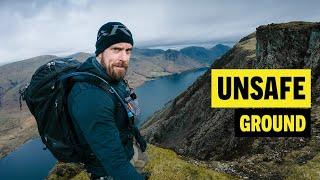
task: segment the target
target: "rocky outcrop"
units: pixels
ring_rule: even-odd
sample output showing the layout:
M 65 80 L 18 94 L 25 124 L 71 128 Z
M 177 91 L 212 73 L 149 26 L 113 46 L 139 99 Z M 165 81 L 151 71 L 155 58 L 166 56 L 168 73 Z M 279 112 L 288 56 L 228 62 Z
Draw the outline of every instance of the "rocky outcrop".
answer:
M 248 36 L 243 38 L 229 51 L 223 56 L 212 64 L 212 68 L 312 68 L 312 138 L 238 138 L 234 136 L 233 123 L 234 109 L 214 109 L 210 108 L 210 70 L 201 77 L 186 91 L 170 102 L 161 110 L 156 113 L 150 120 L 143 125 L 143 132 L 149 142 L 172 149 L 178 153 L 185 156 L 206 161 L 213 164 L 213 168 L 217 168 L 213 162 L 218 161 L 228 161 L 225 171 L 242 177 L 261 178 L 284 178 L 287 173 L 292 173 L 292 170 L 299 162 L 303 164 L 316 157 L 320 149 L 320 121 L 319 116 L 320 112 L 319 105 L 319 77 L 320 53 L 319 49 L 320 43 L 320 23 L 293 22 L 281 24 L 272 24 L 258 27 L 256 32 Z
M 312 97 L 313 103 L 319 96 L 319 81 L 318 81 L 320 73 L 320 23 L 293 22 L 286 24 L 271 24 L 267 26 L 260 26 L 257 30 L 257 60 L 252 67 L 257 68 L 310 68 L 312 73 L 312 82 L 314 88 L 312 92 L 313 99 Z

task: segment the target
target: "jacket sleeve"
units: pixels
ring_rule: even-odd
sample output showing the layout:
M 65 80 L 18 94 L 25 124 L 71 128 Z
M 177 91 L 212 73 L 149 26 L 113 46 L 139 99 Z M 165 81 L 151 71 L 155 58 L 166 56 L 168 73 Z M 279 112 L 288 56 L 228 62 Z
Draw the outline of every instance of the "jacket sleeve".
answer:
M 131 163 L 127 160 L 125 152 L 120 139 L 119 132 L 116 126 L 114 116 L 114 107 L 115 105 L 110 96 L 106 96 L 105 92 L 100 89 L 94 88 L 82 90 L 82 91 L 76 95 L 68 98 L 69 110 L 73 120 L 77 123 L 90 147 L 105 169 L 106 172 L 115 179 L 144 179 L 135 169 Z

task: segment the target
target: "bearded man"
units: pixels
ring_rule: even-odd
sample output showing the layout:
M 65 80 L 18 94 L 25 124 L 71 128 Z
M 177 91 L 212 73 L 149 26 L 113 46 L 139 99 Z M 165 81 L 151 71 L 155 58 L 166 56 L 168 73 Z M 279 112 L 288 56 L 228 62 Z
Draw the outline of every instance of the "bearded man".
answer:
M 141 136 L 136 136 L 137 132 L 140 135 L 136 127 L 130 127 L 130 120 L 126 111 L 115 95 L 100 88 L 86 82 L 76 82 L 72 88 L 68 96 L 68 110 L 71 118 L 75 126 L 75 130 L 80 139 L 81 145 L 87 160 L 84 163 L 86 169 L 91 175 L 91 179 L 144 179 L 145 177 L 137 172 L 135 168 L 130 162 L 134 154 L 133 143 L 137 140 L 143 152 L 147 146 Z M 127 83 L 123 79 L 127 71 L 133 46 L 133 40 L 132 35 L 128 28 L 119 22 L 110 22 L 105 24 L 99 29 L 97 37 L 96 46 L 95 57 L 90 57 L 80 66 L 79 71 L 92 73 L 102 78 L 112 86 L 123 100 L 130 96 L 130 89 Z

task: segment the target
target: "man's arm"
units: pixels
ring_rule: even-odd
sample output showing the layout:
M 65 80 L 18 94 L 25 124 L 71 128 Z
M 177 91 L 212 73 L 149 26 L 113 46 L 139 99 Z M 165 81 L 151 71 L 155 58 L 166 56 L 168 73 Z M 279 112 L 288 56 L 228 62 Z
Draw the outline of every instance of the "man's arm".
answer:
M 94 88 L 83 90 L 74 97 L 68 99 L 70 104 L 69 108 L 70 114 L 80 128 L 88 144 L 109 175 L 116 179 L 144 179 L 135 169 L 126 158 L 126 155 L 119 136 L 119 132 L 116 126 L 114 116 L 114 103 L 111 97 L 106 95 L 101 89 Z

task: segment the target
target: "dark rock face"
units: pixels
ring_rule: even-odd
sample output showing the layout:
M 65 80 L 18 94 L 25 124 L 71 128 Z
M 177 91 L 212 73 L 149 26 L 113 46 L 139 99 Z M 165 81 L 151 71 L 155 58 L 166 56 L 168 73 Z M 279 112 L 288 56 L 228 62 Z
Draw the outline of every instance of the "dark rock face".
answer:
M 320 23 L 313 23 L 293 22 L 285 25 L 281 25 L 273 24 L 266 26 L 261 26 L 257 28 L 257 61 L 254 66 L 258 68 L 294 68 L 311 67 L 314 71 L 314 66 L 319 63 L 319 59 L 320 51 L 319 47 L 320 35 Z
M 166 105 L 165 108 L 157 112 L 147 123 L 143 125 L 142 130 L 149 142 L 175 150 L 178 153 L 190 157 L 206 161 L 217 160 L 228 160 L 232 165 L 233 169 L 231 173 L 235 173 L 240 176 L 245 176 L 255 178 L 284 178 L 284 170 L 279 167 L 287 154 L 293 151 L 301 151 L 305 156 L 292 160 L 299 163 L 303 159 L 311 159 L 320 151 L 320 141 L 319 136 L 320 132 L 319 119 L 317 114 L 320 114 L 319 108 L 319 100 L 315 97 L 319 97 L 320 35 L 320 23 L 313 23 L 293 22 L 291 23 L 262 26 L 258 27 L 256 32 L 244 38 L 222 57 L 213 63 L 212 68 L 312 68 L 312 102 L 312 138 L 240 138 L 234 137 L 233 109 L 214 109 L 210 108 L 210 71 L 207 72 L 183 93 Z M 305 152 L 306 148 L 310 149 Z
M 320 68 L 320 23 L 293 22 L 286 24 L 273 24 L 266 26 L 260 26 L 257 30 L 257 60 L 254 65 L 255 68 L 310 68 L 312 73 L 312 79 L 313 87 L 318 89 L 317 91 L 312 91 L 313 103 L 319 95 L 319 82 Z

